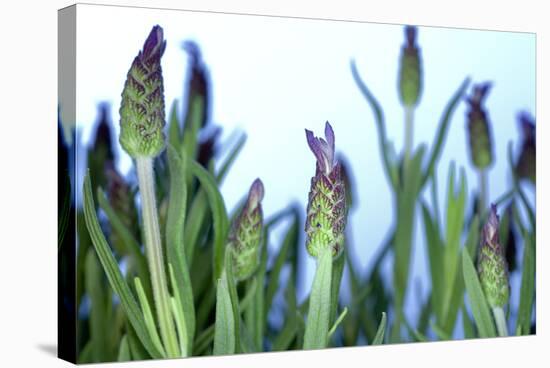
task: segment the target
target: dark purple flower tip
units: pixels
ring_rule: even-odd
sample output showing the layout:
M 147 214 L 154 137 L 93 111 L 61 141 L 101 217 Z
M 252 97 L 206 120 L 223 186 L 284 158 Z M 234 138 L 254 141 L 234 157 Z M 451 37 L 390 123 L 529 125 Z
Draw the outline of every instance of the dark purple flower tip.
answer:
M 483 229 L 483 242 L 491 246 L 494 246 L 498 244 L 499 220 L 497 212 L 497 208 L 495 204 L 491 204 L 491 208 L 489 212 L 487 221 Z
M 523 136 L 525 141 L 531 140 L 535 138 L 535 125 L 534 120 L 530 114 L 526 112 L 520 112 L 518 115 L 518 119 L 520 123 Z
M 163 54 L 166 43 L 163 38 L 163 29 L 159 25 L 155 25 L 152 29 L 149 35 L 144 44 L 143 51 L 142 49 L 141 55 L 144 60 L 146 60 L 158 54 L 158 59 Z
M 248 197 L 248 201 L 247 205 L 249 210 L 251 211 L 258 207 L 264 196 L 264 187 L 262 181 L 258 178 L 256 179 L 255 179 L 251 186 Z
M 309 146 L 316 158 L 318 167 L 325 175 L 329 175 L 334 165 L 335 143 L 335 139 L 334 132 L 328 120 L 325 125 L 325 136 L 326 140 L 322 138 L 315 137 L 312 131 L 306 130 L 306 138 Z
M 417 29 L 415 26 L 411 26 L 409 25 L 405 27 L 405 32 L 407 44 L 408 49 L 409 48 L 414 48 L 415 46 L 416 37 Z
M 492 82 L 486 82 L 484 83 L 476 84 L 473 91 L 472 95 L 469 99 L 469 101 L 471 105 L 480 106 L 487 95 L 489 91 L 492 86 Z

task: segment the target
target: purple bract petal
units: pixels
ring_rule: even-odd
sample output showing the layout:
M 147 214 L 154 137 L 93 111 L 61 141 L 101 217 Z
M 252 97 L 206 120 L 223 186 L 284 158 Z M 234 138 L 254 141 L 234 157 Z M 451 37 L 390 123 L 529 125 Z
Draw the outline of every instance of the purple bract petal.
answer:
M 412 48 L 415 46 L 416 34 L 416 27 L 412 26 L 407 26 L 405 27 L 405 31 L 407 42 L 407 46 L 408 48 Z
M 498 243 L 499 219 L 496 210 L 496 205 L 492 204 L 488 217 L 487 221 L 483 229 L 483 240 L 487 245 L 493 246 Z
M 161 56 L 167 43 L 163 40 L 163 30 L 161 26 L 155 25 L 151 31 L 145 43 L 141 54 L 143 59 L 146 60 L 150 58 L 156 54 L 160 51 Z
M 308 144 L 310 148 L 314 154 L 317 160 L 317 165 L 319 169 L 323 171 L 326 175 L 330 174 L 334 165 L 335 142 L 334 133 L 330 124 L 327 122 L 325 126 L 325 132 L 326 140 L 322 138 L 315 137 L 313 133 L 306 129 L 306 136 Z
M 262 200 L 264 196 L 264 187 L 262 182 L 258 177 L 253 183 L 251 186 L 249 193 L 247 206 L 250 211 L 254 210 L 259 204 Z

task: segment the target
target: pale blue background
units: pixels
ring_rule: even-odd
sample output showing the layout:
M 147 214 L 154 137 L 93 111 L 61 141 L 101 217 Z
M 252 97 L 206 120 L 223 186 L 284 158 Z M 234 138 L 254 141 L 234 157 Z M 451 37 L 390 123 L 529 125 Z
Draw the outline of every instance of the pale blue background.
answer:
M 96 118 L 96 105 L 104 100 L 112 103 L 112 117 L 118 133 L 118 111 L 121 93 L 128 68 L 152 26 L 159 23 L 164 29 L 167 47 L 162 63 L 164 74 L 167 109 L 176 98 L 180 101 L 187 68 L 186 54 L 180 49 L 183 40 L 194 40 L 200 45 L 213 82 L 212 121 L 224 128 L 224 139 L 236 128 L 247 132 L 248 141 L 222 188 L 228 209 L 232 209 L 257 176 L 265 183 L 264 211 L 268 217 L 294 200 L 305 206 L 315 161 L 305 142 L 304 127 L 321 135 L 325 120 L 332 122 L 336 136 L 336 148 L 347 156 L 355 176 L 358 207 L 349 220 L 352 227 L 360 267 L 365 268 L 392 226 L 393 212 L 392 198 L 383 172 L 373 114 L 358 90 L 351 76 L 349 62 L 354 59 L 363 78 L 384 108 L 388 135 L 399 151 L 403 142 L 403 113 L 397 94 L 398 57 L 403 40 L 403 26 L 376 24 L 292 19 L 93 6 L 79 6 L 77 40 L 77 122 L 83 141 L 87 141 Z M 424 91 L 415 117 L 414 144 L 431 143 L 442 112 L 447 102 L 465 77 L 470 76 L 475 83 L 490 80 L 495 82 L 487 100 L 492 129 L 496 162 L 490 172 L 490 198 L 494 200 L 510 186 L 506 160 L 507 144 L 512 139 L 517 147 L 519 131 L 516 115 L 521 110 L 535 113 L 535 35 L 529 34 L 420 27 L 418 39 L 422 49 L 424 76 Z M 440 205 L 444 206 L 447 170 L 451 160 L 466 168 L 469 193 L 477 187 L 477 178 L 469 162 L 466 149 L 465 120 L 466 104 L 462 101 L 453 118 L 439 168 Z M 417 226 L 408 303 L 415 305 L 418 285 L 423 296 L 429 291 L 429 277 L 422 226 Z M 307 291 L 313 277 L 314 261 L 308 258 L 302 298 Z M 128 171 L 131 160 L 120 150 L 118 163 L 123 171 Z M 418 311 L 410 307 L 406 313 L 414 322 Z M 529 187 L 530 199 L 535 194 Z

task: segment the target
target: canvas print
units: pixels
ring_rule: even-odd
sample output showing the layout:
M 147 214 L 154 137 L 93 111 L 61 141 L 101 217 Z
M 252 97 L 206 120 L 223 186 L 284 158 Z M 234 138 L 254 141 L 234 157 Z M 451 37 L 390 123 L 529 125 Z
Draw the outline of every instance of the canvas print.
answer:
M 535 34 L 404 25 L 76 4 L 60 11 L 60 89 L 58 126 L 59 302 L 59 357 L 81 363 L 192 357 L 517 336 L 536 333 L 536 183 Z

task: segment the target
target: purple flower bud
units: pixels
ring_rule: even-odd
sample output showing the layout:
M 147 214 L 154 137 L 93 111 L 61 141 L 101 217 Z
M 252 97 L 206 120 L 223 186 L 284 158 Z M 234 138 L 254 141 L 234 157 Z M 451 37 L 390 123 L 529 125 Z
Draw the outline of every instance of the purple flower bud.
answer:
M 164 52 L 166 44 L 163 38 L 163 29 L 157 25 L 151 31 L 144 44 L 143 48 L 134 59 L 128 72 L 122 95 L 120 110 L 120 134 L 119 141 L 126 152 L 134 158 L 141 157 L 155 157 L 165 148 L 165 139 L 163 130 L 165 123 L 163 75 L 162 77 L 161 58 Z
M 231 250 L 235 277 L 240 281 L 249 278 L 255 271 L 259 265 L 260 243 L 262 234 L 263 220 L 263 213 L 261 203 L 264 196 L 264 189 L 263 184 L 260 179 L 256 179 L 251 186 L 246 203 L 241 211 L 234 221 L 231 228 L 229 236 L 229 246 Z
M 210 84 L 208 71 L 202 59 L 201 51 L 198 45 L 192 41 L 187 41 L 183 43 L 182 47 L 187 54 L 189 59 L 188 76 L 187 84 L 183 87 L 187 90 L 183 93 L 187 95 L 187 99 L 184 103 L 184 109 L 187 113 L 186 123 L 184 126 L 184 134 L 190 134 L 191 124 L 188 123 L 193 111 L 194 103 L 197 99 L 201 99 L 200 112 L 200 127 L 205 127 L 209 120 L 208 114 L 209 110 L 209 90 Z
M 481 285 L 488 302 L 491 307 L 503 307 L 508 303 L 509 297 L 509 289 L 508 270 L 502 246 L 501 247 L 499 236 L 499 219 L 496 210 L 496 206 L 492 205 L 487 221 L 482 230 L 482 236 L 478 262 L 478 272 Z
M 534 184 L 536 184 L 536 131 L 534 119 L 527 113 L 523 112 L 518 117 L 523 138 L 521 149 L 516 165 L 516 172 L 520 179 L 526 179 L 530 181 Z
M 413 26 L 405 26 L 405 43 L 402 48 L 399 66 L 399 88 L 400 98 L 404 106 L 414 106 L 418 104 L 422 90 L 422 65 L 420 53 L 420 49 L 416 43 L 417 28 Z
M 471 96 L 467 100 L 469 107 L 467 114 L 467 126 L 469 141 L 470 157 L 474 166 L 480 169 L 486 169 L 493 161 L 493 157 L 492 140 L 489 121 L 484 105 L 484 101 L 491 86 L 490 82 L 475 85 Z

